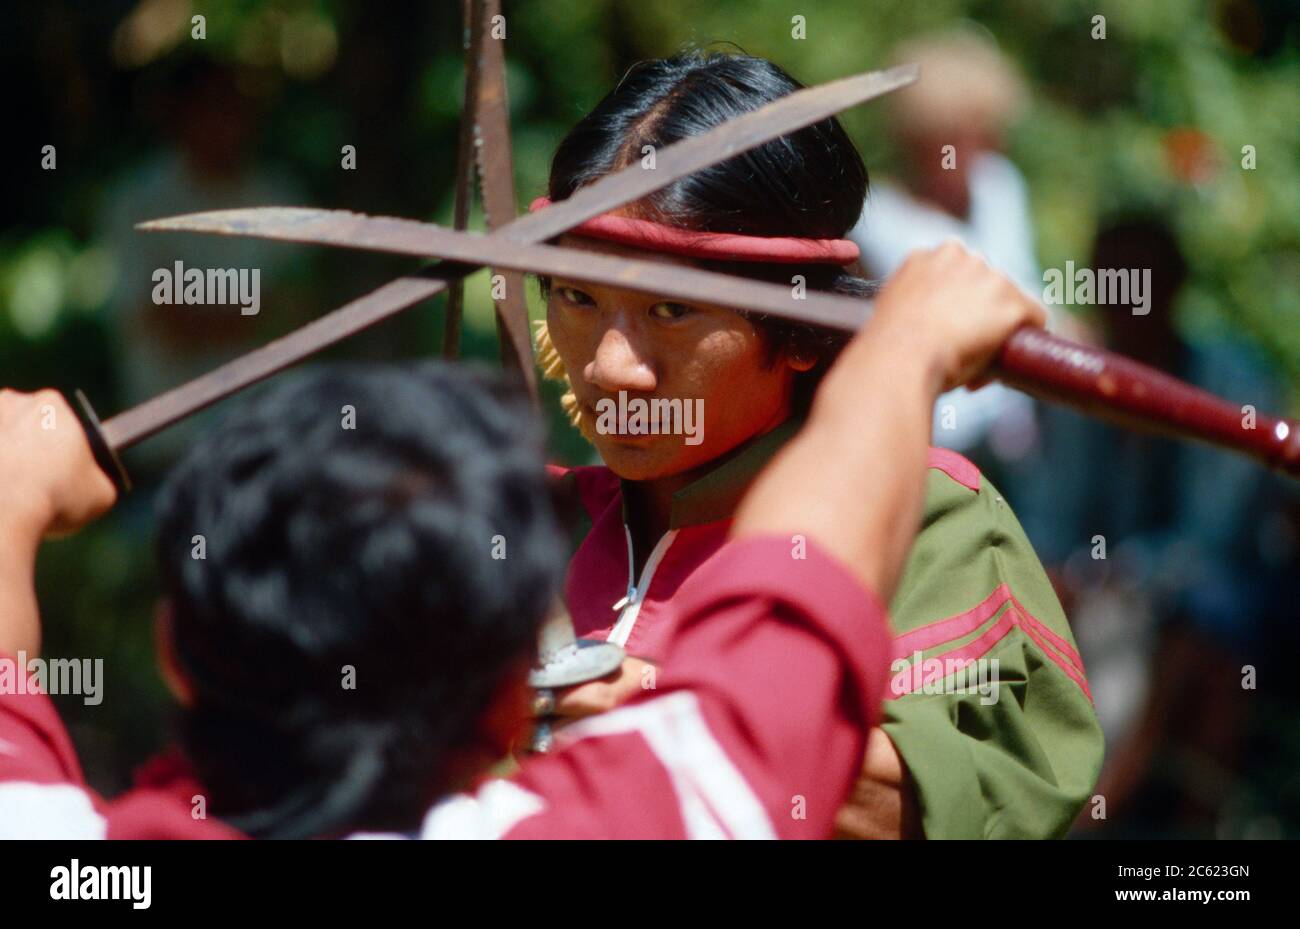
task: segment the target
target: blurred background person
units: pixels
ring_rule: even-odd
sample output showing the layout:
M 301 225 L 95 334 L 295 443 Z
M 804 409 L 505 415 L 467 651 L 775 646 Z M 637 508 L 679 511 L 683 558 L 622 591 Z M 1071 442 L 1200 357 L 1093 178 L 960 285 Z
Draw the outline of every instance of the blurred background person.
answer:
M 891 140 L 900 151 L 901 176 L 873 183 L 860 220 L 849 236 L 860 245 L 865 270 L 874 277 L 890 276 L 910 252 L 956 238 L 1031 293 L 1038 294 L 1043 288 L 1035 252 L 1027 186 L 1023 175 L 1002 152 L 1005 131 L 1024 110 L 1027 94 L 1018 72 L 986 33 L 966 29 L 926 35 L 899 45 L 893 56 L 894 62 L 919 64 L 922 79 L 887 99 Z M 1000 461 L 1019 459 L 1034 441 L 1034 406 L 1026 396 L 994 383 L 974 393 L 963 388 L 941 396 L 936 406 L 934 444 L 962 451 L 1000 480 Z

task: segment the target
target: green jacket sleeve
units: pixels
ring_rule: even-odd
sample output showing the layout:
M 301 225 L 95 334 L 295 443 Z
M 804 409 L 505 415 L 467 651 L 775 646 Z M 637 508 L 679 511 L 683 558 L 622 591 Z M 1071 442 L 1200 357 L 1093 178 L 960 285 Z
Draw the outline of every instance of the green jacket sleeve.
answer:
M 927 838 L 1042 838 L 1063 836 L 1088 798 L 1100 770 L 1104 744 L 1083 669 L 1066 617 L 1043 569 L 1017 521 L 999 492 L 981 476 L 978 492 L 933 469 L 929 472 L 925 516 L 890 611 L 894 630 L 894 675 L 886 703 L 883 727 L 895 745 L 915 785 Z M 955 674 L 948 673 L 970 657 L 985 661 Z

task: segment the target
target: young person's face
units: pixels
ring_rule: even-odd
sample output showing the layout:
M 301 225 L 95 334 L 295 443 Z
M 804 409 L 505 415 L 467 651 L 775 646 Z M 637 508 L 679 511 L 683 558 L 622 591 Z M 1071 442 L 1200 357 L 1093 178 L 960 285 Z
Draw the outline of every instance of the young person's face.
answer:
M 555 277 L 551 282 L 547 319 L 550 337 L 565 366 L 584 417 L 597 426 L 594 442 L 604 462 L 624 480 L 653 480 L 689 472 L 779 424 L 789 415 L 794 374 L 815 364 L 780 355 L 770 362 L 766 344 L 754 324 L 733 310 L 706 304 L 685 304 L 642 293 Z M 618 404 L 620 391 L 631 401 L 678 400 L 703 414 L 697 444 L 688 443 L 684 434 L 634 434 L 602 431 L 599 426 L 602 399 Z M 567 235 L 561 241 L 567 247 L 691 267 L 690 259 Z

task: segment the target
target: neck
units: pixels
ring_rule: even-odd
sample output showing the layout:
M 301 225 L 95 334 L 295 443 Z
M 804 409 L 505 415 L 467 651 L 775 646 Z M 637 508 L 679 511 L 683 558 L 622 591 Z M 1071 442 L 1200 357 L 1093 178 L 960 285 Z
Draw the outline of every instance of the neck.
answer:
M 628 528 L 632 535 L 635 560 L 638 573 L 651 548 L 670 529 L 674 495 L 702 474 L 704 469 L 691 471 L 651 480 L 626 483 L 624 487 L 624 496 L 627 512 Z M 713 466 L 713 461 L 704 467 Z
M 672 521 L 674 497 L 680 491 L 740 454 L 757 440 L 785 421 L 789 412 L 788 403 L 772 422 L 733 448 L 691 470 L 648 480 L 623 482 L 623 494 L 627 517 L 627 527 L 632 536 L 634 569 L 638 577 L 654 545 L 669 531 Z

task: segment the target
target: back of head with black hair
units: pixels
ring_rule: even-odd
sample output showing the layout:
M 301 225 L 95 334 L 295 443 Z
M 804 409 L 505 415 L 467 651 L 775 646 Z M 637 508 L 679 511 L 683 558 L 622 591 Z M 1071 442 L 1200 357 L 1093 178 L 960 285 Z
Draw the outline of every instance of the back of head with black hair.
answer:
M 843 238 L 858 220 L 867 194 L 868 176 L 863 160 L 837 120 L 832 117 L 673 182 L 633 205 L 633 215 L 687 229 L 772 237 Z M 755 110 L 804 86 L 775 64 L 763 58 L 715 52 L 690 52 L 637 64 L 563 139 L 551 163 L 549 198 L 558 202 L 594 181 L 642 158 L 644 145 L 657 149 L 704 133 L 730 119 Z M 865 297 L 873 294 L 873 285 L 837 267 L 825 265 L 766 265 L 749 262 L 700 262 L 707 268 L 789 285 L 793 275 L 802 275 L 809 289 Z M 779 349 L 815 350 L 827 361 L 847 339 L 842 333 L 751 314 L 767 337 L 773 361 Z
M 471 742 L 485 706 L 512 669 L 534 652 L 538 627 L 558 588 L 564 549 L 546 492 L 536 419 L 519 392 L 488 374 L 439 362 L 409 367 L 321 369 L 270 390 L 202 441 L 170 477 L 160 497 L 159 556 L 171 608 L 174 651 L 195 698 L 182 715 L 182 744 L 207 791 L 210 811 L 251 835 L 302 838 L 366 829 L 411 829 L 446 784 L 448 755 Z M 201 534 L 207 557 L 193 557 Z

